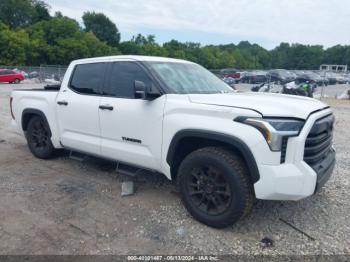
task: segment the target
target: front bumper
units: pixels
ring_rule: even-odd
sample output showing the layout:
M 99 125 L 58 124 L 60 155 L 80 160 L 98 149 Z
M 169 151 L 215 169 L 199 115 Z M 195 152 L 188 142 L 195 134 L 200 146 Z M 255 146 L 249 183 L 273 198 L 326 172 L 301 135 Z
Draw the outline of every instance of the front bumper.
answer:
M 331 152 L 328 155 L 321 163 L 319 163 L 320 168 L 317 170 L 315 170 L 317 175 L 315 191 L 315 193 L 319 191 L 325 184 L 329 179 L 330 178 L 335 166 L 336 160 L 336 154 L 334 149 L 332 148 Z
M 260 178 L 254 185 L 255 194 L 258 199 L 275 200 L 299 200 L 314 194 L 328 181 L 333 171 L 335 164 L 335 150 L 332 148 L 326 158 L 317 163 L 318 168 L 312 167 L 304 161 L 305 142 L 315 122 L 319 119 L 332 113 L 330 108 L 311 115 L 305 124 L 303 129 L 298 137 L 292 137 L 288 139 L 287 150 L 284 164 L 279 164 L 275 158 L 275 162 L 271 161 L 274 157 L 269 158 L 266 156 L 274 154 L 264 149 L 262 145 L 256 147 L 253 155 L 265 155 L 265 161 L 257 160 Z
M 254 184 L 256 198 L 268 200 L 299 200 L 311 195 L 315 192 L 317 177 L 316 172 L 303 161 L 298 162 L 300 163 L 288 164 L 283 164 L 278 166 L 266 165 L 259 165 L 260 176 L 260 180 Z
M 283 164 L 277 166 L 269 165 L 259 165 L 260 180 L 254 184 L 255 194 L 258 199 L 275 200 L 299 200 L 314 194 L 329 180 L 335 166 L 335 153 L 334 149 L 324 162 L 324 167 L 317 172 L 306 163 L 303 160 L 297 163 Z

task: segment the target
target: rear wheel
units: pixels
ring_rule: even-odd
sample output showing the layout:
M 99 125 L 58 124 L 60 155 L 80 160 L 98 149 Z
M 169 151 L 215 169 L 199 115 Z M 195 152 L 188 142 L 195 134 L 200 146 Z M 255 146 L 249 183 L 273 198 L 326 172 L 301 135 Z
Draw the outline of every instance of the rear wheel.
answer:
M 29 148 L 32 153 L 35 157 L 43 159 L 47 159 L 51 158 L 54 154 L 55 150 L 52 144 L 50 134 L 50 130 L 48 126 L 44 120 L 40 116 L 35 116 L 29 121 L 26 136 Z
M 226 227 L 231 225 L 247 214 L 251 210 L 254 198 L 252 187 L 248 177 L 248 171 L 242 159 L 233 153 L 223 148 L 213 147 L 207 147 L 193 152 L 184 159 L 179 168 L 178 177 L 181 195 L 184 205 L 191 215 L 199 221 L 207 225 L 218 228 Z

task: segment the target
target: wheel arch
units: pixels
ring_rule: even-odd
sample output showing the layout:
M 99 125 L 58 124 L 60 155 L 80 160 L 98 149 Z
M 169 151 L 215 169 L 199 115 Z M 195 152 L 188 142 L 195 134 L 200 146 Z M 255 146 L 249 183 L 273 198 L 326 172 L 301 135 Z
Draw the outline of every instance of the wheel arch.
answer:
M 166 161 L 169 165 L 171 169 L 171 177 L 173 180 L 176 179 L 177 171 L 180 164 L 184 157 L 195 150 L 205 146 L 210 146 L 217 145 L 221 146 L 228 147 L 239 153 L 243 159 L 249 171 L 250 178 L 253 183 L 257 182 L 260 178 L 258 167 L 253 154 L 245 142 L 238 138 L 233 136 L 217 132 L 201 130 L 189 129 L 185 129 L 177 132 L 174 136 L 169 146 Z M 180 149 L 184 146 L 184 150 Z
M 21 124 L 23 131 L 27 131 L 27 129 L 30 119 L 31 119 L 35 116 L 38 116 L 42 118 L 47 126 L 49 127 L 49 134 L 51 138 L 52 134 L 50 126 L 45 114 L 40 110 L 36 109 L 28 108 L 29 109 L 25 109 L 22 113 Z

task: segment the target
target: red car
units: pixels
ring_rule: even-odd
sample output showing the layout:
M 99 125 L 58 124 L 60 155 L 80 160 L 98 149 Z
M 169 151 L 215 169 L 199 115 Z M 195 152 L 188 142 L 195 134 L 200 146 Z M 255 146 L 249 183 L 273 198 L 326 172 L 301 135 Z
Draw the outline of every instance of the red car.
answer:
M 5 69 L 0 69 L 0 82 L 5 82 L 18 84 L 19 83 L 25 79 L 23 75 L 20 73 L 13 70 Z
M 228 68 L 220 70 L 220 73 L 223 77 L 230 78 L 228 77 L 238 79 L 240 78 L 240 73 L 235 69 L 231 68 Z

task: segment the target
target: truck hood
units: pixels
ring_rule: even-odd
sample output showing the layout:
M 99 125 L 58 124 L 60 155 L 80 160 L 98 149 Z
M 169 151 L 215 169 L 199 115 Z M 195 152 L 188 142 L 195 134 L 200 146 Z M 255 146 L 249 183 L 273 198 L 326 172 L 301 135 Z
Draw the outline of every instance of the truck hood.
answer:
M 329 106 L 315 99 L 299 96 L 275 94 L 271 93 L 252 93 L 240 93 L 218 94 L 190 94 L 189 98 L 192 103 L 204 104 L 222 106 L 242 108 L 253 110 L 265 117 L 292 117 L 306 119 L 312 112 L 328 108 Z

